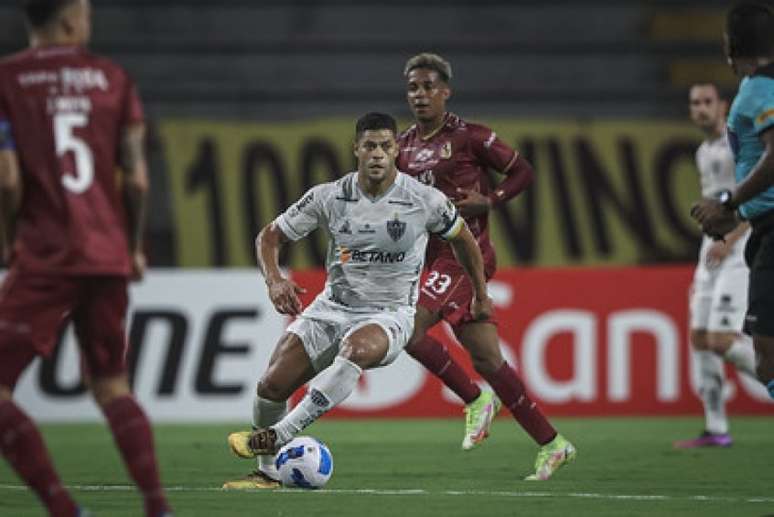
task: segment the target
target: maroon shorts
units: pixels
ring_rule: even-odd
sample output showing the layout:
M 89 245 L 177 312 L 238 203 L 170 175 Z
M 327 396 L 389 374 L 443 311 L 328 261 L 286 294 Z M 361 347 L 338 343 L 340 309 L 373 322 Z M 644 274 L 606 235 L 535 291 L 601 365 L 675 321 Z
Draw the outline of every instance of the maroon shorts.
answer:
M 0 385 L 13 388 L 22 372 L 37 355 L 48 356 L 55 347 L 61 330 L 68 321 L 73 322 L 81 353 L 83 372 L 96 377 L 104 377 L 116 375 L 126 371 L 127 342 L 125 332 L 125 317 L 128 303 L 127 278 L 119 276 L 59 276 L 37 275 L 11 270 L 4 279 L 0 288 Z
M 474 292 L 472 284 L 461 265 L 457 261 L 452 259 L 440 258 L 433 262 L 423 273 L 419 299 L 418 304 L 433 313 L 439 313 L 453 328 L 474 320 L 470 310 L 470 306 Z M 488 280 L 493 276 L 495 267 L 487 265 L 485 269 L 486 279 Z M 494 316 L 487 321 L 496 325 L 497 321 Z

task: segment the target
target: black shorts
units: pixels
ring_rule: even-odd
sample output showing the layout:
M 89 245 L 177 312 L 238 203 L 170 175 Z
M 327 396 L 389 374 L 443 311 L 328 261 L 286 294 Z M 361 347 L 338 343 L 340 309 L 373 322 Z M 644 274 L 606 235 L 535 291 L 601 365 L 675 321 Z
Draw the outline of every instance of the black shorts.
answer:
M 753 230 L 745 248 L 745 259 L 750 270 L 748 301 L 748 309 L 744 329 L 746 333 L 751 335 L 774 336 L 774 209 L 761 216 L 751 220 Z

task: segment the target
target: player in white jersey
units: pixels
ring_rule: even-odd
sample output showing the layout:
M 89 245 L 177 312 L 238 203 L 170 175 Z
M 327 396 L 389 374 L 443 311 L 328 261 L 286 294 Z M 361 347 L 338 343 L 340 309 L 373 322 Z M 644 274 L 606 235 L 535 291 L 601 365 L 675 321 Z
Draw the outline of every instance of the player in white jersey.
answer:
M 725 410 L 724 391 L 724 360 L 735 365 L 739 372 L 755 377 L 754 352 L 750 338 L 741 332 L 747 307 L 747 293 L 749 272 L 744 260 L 744 247 L 749 236 L 749 224 L 744 223 L 720 240 L 714 241 L 707 236 L 703 237 L 690 298 L 690 339 L 699 373 L 699 392 L 704 406 L 705 428 L 699 437 L 674 443 L 677 448 L 710 447 L 715 446 L 726 447 L 732 444 Z M 733 189 L 736 183 L 734 173 L 735 166 L 726 131 L 727 102 L 723 99 L 716 85 L 709 83 L 698 83 L 691 88 L 689 96 L 691 120 L 707 135 L 695 154 L 703 198 L 712 197 L 726 189 Z
M 475 240 L 452 202 L 442 193 L 396 170 L 395 159 L 398 152 L 396 123 L 389 115 L 369 113 L 357 121 L 355 151 L 359 169 L 336 181 L 315 186 L 260 233 L 256 242 L 258 263 L 264 274 L 271 299 L 279 313 L 298 316 L 277 345 L 265 373 L 258 383 L 254 409 L 254 431 L 232 433 L 227 440 L 233 452 L 243 458 L 259 457 L 259 469 L 247 478 L 226 483 L 223 488 L 272 488 L 277 486 L 272 456 L 276 449 L 346 398 L 354 389 L 364 369 L 387 365 L 394 361 L 412 335 L 419 280 L 430 233 L 447 240 L 475 287 L 472 308 L 475 318 L 484 320 L 492 316 L 492 301 L 487 297 L 482 255 Z M 303 289 L 281 275 L 277 260 L 279 247 L 285 242 L 298 240 L 320 226 L 329 234 L 326 289 L 302 312 L 298 295 Z M 294 409 L 287 413 L 287 398 L 310 379 L 309 391 Z

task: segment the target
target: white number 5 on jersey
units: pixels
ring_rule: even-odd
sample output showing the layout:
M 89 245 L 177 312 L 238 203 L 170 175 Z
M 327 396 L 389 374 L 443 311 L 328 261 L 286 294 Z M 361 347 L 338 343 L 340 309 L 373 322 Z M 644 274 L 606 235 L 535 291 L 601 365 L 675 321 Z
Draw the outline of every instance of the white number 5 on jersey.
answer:
M 62 177 L 62 182 L 66 189 L 77 194 L 85 192 L 92 184 L 94 177 L 94 161 L 92 152 L 87 144 L 73 133 L 74 128 L 82 128 L 88 125 L 88 116 L 81 113 L 61 113 L 54 116 L 54 134 L 57 156 L 61 159 L 67 152 L 73 152 L 75 168 L 73 172 L 65 171 Z

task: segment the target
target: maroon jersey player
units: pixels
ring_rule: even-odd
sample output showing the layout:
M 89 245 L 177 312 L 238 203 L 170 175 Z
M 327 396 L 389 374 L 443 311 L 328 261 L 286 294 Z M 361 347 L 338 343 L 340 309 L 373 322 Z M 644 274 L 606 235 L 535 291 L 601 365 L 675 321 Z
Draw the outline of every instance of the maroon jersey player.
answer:
M 499 409 L 501 400 L 540 447 L 534 473 L 527 479 L 544 480 L 575 456 L 575 448 L 556 431 L 528 396 L 521 380 L 501 355 L 495 321 L 476 321 L 470 313 L 472 286 L 454 259 L 452 249 L 434 239 L 429 245 L 426 266 L 427 274 L 421 288 L 416 317 L 414 334 L 406 350 L 461 397 L 466 404 L 466 430 L 462 448 L 471 449 L 486 437 L 492 419 Z M 398 169 L 438 188 L 454 201 L 481 247 L 488 279 L 495 273 L 495 253 L 488 234 L 488 214 L 491 206 L 511 199 L 529 185 L 534 174 L 531 165 L 487 127 L 467 122 L 446 110 L 446 102 L 450 96 L 451 65 L 440 56 L 426 53 L 408 59 L 404 72 L 407 83 L 407 99 L 416 123 L 399 137 Z M 469 352 L 476 370 L 492 387 L 496 396 L 487 391 L 481 391 L 438 341 L 427 335 L 427 330 L 443 319 L 450 324 L 456 336 Z M 506 178 L 492 189 L 487 172 L 492 168 Z
M 73 321 L 82 356 L 83 372 L 108 423 L 129 472 L 144 495 L 146 514 L 158 517 L 170 511 L 160 485 L 149 421 L 128 388 L 124 321 L 128 303 L 127 284 L 130 277 L 141 278 L 146 262 L 141 248 L 143 211 L 148 183 L 142 142 L 144 137 L 143 111 L 134 84 L 121 67 L 84 49 L 90 35 L 90 5 L 88 0 L 25 0 L 24 7 L 30 33 L 31 48 L 0 60 L 0 254 L 10 268 L 0 289 L 0 451 L 21 478 L 36 492 L 52 516 L 78 515 L 79 510 L 59 480 L 36 426 L 11 399 L 19 376 L 36 356 L 50 354 L 63 324 Z M 125 172 L 119 182 L 115 171 L 120 167 Z

